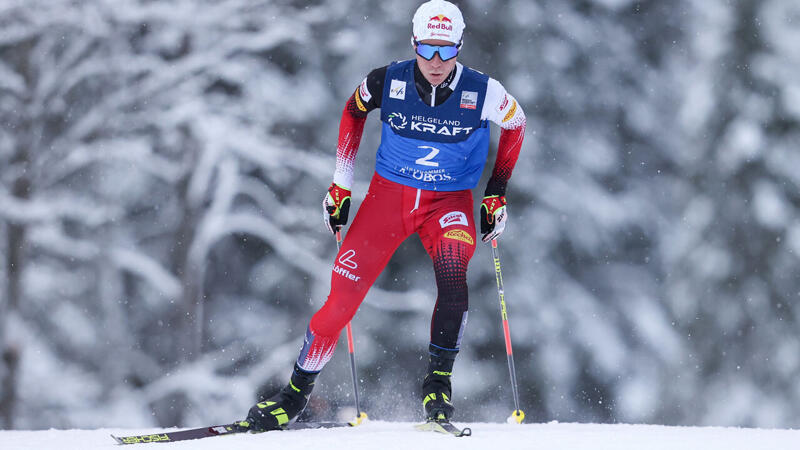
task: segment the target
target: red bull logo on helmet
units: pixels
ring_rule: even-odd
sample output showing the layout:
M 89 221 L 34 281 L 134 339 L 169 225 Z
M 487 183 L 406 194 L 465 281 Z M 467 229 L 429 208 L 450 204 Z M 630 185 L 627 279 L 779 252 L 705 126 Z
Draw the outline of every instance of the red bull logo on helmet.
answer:
M 439 14 L 439 15 L 431 17 L 428 22 L 427 27 L 429 29 L 452 31 L 453 30 L 452 21 L 451 19 L 443 15 Z

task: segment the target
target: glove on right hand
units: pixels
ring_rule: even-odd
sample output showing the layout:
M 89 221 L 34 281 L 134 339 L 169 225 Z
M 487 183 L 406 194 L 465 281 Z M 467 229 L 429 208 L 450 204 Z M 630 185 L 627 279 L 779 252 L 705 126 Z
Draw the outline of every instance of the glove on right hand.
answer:
M 347 223 L 351 198 L 351 191 L 332 182 L 323 200 L 323 217 L 325 225 L 330 232 L 334 234 L 343 226 Z

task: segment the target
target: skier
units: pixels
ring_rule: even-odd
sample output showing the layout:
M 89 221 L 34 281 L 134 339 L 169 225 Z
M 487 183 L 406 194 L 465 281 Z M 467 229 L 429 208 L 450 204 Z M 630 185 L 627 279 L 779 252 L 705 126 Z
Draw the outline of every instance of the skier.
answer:
M 245 422 L 253 430 L 281 429 L 300 414 L 306 405 L 318 374 L 332 356 L 341 331 L 353 317 L 362 300 L 401 242 L 416 232 L 433 261 L 438 295 L 432 318 L 428 368 L 422 387 L 423 407 L 427 420 L 446 421 L 452 417 L 451 373 L 467 320 L 468 300 L 466 269 L 475 249 L 476 240 L 471 189 L 477 185 L 487 159 L 490 135 L 488 120 L 501 126 L 496 162 L 480 206 L 482 241 L 489 242 L 502 234 L 507 220 L 505 190 L 520 151 L 526 122 L 522 108 L 498 81 L 457 62 L 465 24 L 459 8 L 448 1 L 432 0 L 422 4 L 414 13 L 412 45 L 416 53 L 415 59 L 393 63 L 370 72 L 346 103 L 340 123 L 335 174 L 323 201 L 324 220 L 328 230 L 335 234 L 348 221 L 354 162 L 368 112 L 381 108 L 382 134 L 376 157 L 376 169 L 367 193 L 337 255 L 332 274 L 331 291 L 325 304 L 312 318 L 288 385 L 271 398 L 252 407 Z

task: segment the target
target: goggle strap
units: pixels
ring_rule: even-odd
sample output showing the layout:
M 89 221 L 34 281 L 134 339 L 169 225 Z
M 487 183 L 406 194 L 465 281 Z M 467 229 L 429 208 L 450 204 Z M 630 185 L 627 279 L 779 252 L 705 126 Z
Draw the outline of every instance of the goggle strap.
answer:
M 411 38 L 412 46 L 416 47 L 416 46 L 420 44 L 413 36 Z M 463 37 L 462 40 L 458 42 L 460 43 L 455 44 L 456 48 L 457 48 L 460 50 L 461 45 L 462 47 L 463 41 Z

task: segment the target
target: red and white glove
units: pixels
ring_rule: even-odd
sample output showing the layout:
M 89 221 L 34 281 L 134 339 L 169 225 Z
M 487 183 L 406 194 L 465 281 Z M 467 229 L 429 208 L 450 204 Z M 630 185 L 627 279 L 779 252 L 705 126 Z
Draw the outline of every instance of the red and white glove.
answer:
M 347 223 L 351 199 L 351 191 L 334 183 L 332 183 L 324 197 L 323 202 L 323 219 L 326 226 L 331 233 L 334 234 Z
M 503 232 L 505 227 L 507 216 L 505 196 L 493 195 L 488 195 L 483 198 L 480 209 L 482 241 L 488 242 L 500 236 Z

